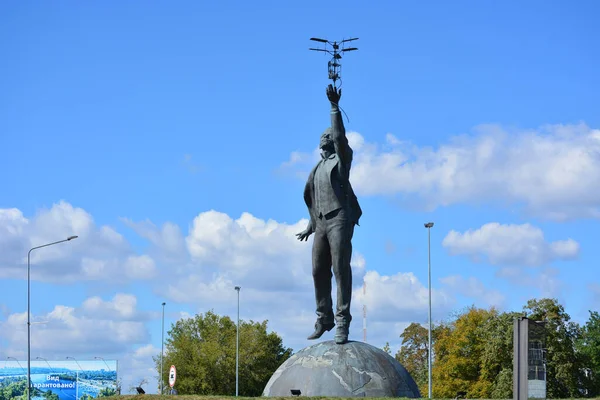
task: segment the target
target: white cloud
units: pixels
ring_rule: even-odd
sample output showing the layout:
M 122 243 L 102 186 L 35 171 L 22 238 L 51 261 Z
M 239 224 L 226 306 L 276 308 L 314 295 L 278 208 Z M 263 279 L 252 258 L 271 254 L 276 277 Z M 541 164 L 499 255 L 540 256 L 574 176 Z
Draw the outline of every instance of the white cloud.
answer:
M 141 386 L 149 393 L 157 392 L 158 384 L 158 374 L 155 367 L 155 364 L 152 358 L 160 355 L 160 348 L 157 348 L 150 344 L 146 344 L 135 349 L 128 353 L 126 357 L 119 364 L 119 375 L 122 380 L 122 394 L 131 393 L 136 393 L 134 387 L 138 386 L 141 382 L 146 382 Z
M 501 309 L 506 299 L 504 295 L 499 291 L 494 289 L 488 288 L 478 279 L 474 277 L 465 278 L 464 276 L 457 275 L 441 278 L 442 283 L 449 288 L 450 291 L 472 298 L 489 306 L 494 306 Z
M 121 221 L 136 232 L 140 236 L 148 240 L 153 246 L 150 250 L 153 257 L 170 264 L 179 264 L 188 259 L 187 249 L 186 248 L 183 235 L 179 226 L 173 223 L 169 222 L 164 223 L 160 228 L 148 220 L 139 222 L 135 222 L 127 218 L 121 218 Z
M 396 136 L 390 133 L 388 133 L 385 138 L 387 143 L 394 146 L 401 145 L 402 143 Z
M 236 316 L 237 294 L 233 287 L 237 285 L 242 287 L 240 294 L 241 318 L 260 320 L 269 319 L 269 327 L 283 337 L 286 345 L 298 349 L 312 343 L 303 338 L 311 333 L 316 319 L 311 260 L 312 238 L 307 242 L 299 242 L 294 235 L 305 228 L 307 221 L 301 220 L 293 224 L 260 219 L 246 212 L 236 219 L 213 210 L 201 213 L 195 218 L 184 240 L 188 249 L 190 260 L 184 261 L 185 267 L 173 273 L 171 280 L 161 293 L 169 302 L 193 304 L 201 314 L 213 308 L 218 314 Z M 350 332 L 352 339 L 362 340 L 362 306 L 366 301 L 369 311 L 369 340 L 385 342 L 399 336 L 404 326 L 415 320 L 425 320 L 427 315 L 428 291 L 412 274 L 400 274 L 390 277 L 368 270 L 367 262 L 362 254 L 354 252 L 352 259 L 354 289 L 352 311 L 354 318 Z M 440 319 L 450 308 L 455 300 L 442 291 L 433 290 L 433 299 L 436 316 Z M 156 237 L 160 229 L 145 221 L 143 233 L 147 237 Z M 367 293 L 365 298 L 362 293 L 363 277 L 367 282 Z M 335 303 L 336 291 L 334 282 L 332 297 Z M 392 325 L 396 331 L 389 337 Z M 162 240 L 153 240 L 160 247 Z M 139 230 L 141 225 L 130 223 Z
M 294 152 L 291 152 L 289 160 L 285 162 L 281 165 L 282 168 L 286 168 L 299 164 L 301 164 L 313 161 L 314 157 L 314 155 L 297 151 L 292 151 Z
M 583 123 L 576 125 L 554 125 L 544 126 L 536 130 L 512 130 L 493 125 L 476 126 L 473 134 L 455 137 L 435 149 L 415 146 L 397 139 L 393 134 L 387 134 L 385 146 L 365 142 L 363 137 L 357 133 L 349 131 L 348 136 L 355 153 L 351 176 L 353 185 L 358 195 L 403 195 L 407 201 L 413 199 L 431 209 L 452 204 L 490 202 L 523 205 L 529 213 L 556 220 L 562 220 L 571 218 L 600 217 L 600 192 L 589 189 L 600 186 L 600 130 L 590 128 Z
M 359 286 L 363 285 L 364 278 L 366 271 L 366 259 L 362 254 L 355 251 L 352 256 L 351 260 L 351 264 L 353 279 L 353 286 Z
M 560 270 L 552 267 L 544 267 L 537 271 L 528 271 L 521 268 L 513 267 L 503 267 L 496 272 L 496 276 L 508 280 L 512 285 L 537 289 L 540 297 L 557 298 L 563 302 L 562 296 L 565 285 L 559 277 Z
M 494 265 L 512 265 L 535 266 L 543 265 L 556 260 L 569 260 L 574 259 L 579 255 L 580 246 L 576 241 L 569 239 L 548 243 L 545 239 L 542 230 L 529 224 L 515 225 L 502 225 L 498 223 L 489 223 L 476 230 L 470 230 L 464 233 L 450 231 L 441 244 L 447 248 L 452 255 L 468 255 L 473 262 L 488 262 Z
M 157 273 L 157 269 L 155 263 L 153 259 L 147 255 L 143 255 L 139 256 L 129 256 L 124 263 L 124 271 L 127 277 L 135 280 L 140 279 L 149 279 L 155 277 Z
M 320 159 L 320 151 L 318 147 L 315 147 L 311 153 L 295 151 L 291 152 L 289 160 L 282 163 L 276 172 L 283 173 L 291 173 L 296 179 L 305 180 L 308 176 L 311 169 Z
M 121 293 L 116 293 L 110 301 L 106 301 L 98 296 L 90 297 L 83 302 L 81 309 L 82 314 L 89 318 L 97 319 L 120 320 L 140 321 L 148 319 L 152 317 L 157 317 L 153 314 L 137 311 L 137 297 L 131 294 Z
M 147 329 L 133 308 L 136 302 L 134 297 L 130 295 L 116 295 L 110 303 L 97 298 L 88 299 L 78 308 L 61 305 L 57 305 L 48 314 L 36 316 L 32 314 L 32 321 L 40 321 L 31 327 L 31 333 L 32 353 L 49 352 L 74 356 L 81 354 L 89 354 L 98 355 L 106 353 L 116 353 L 126 351 L 131 344 L 144 343 L 149 339 Z M 0 322 L 0 334 L 8 343 L 10 348 L 26 348 L 26 328 L 27 312 L 10 314 L 5 321 Z
M 154 262 L 148 255 L 139 256 L 135 255 L 124 237 L 109 226 L 96 226 L 91 215 L 81 208 L 74 207 L 68 203 L 62 201 L 55 204 L 49 209 L 43 209 L 31 218 L 26 218 L 19 209 L 0 209 L 0 278 L 11 278 L 22 279 L 26 278 L 27 251 L 32 247 L 65 239 L 72 235 L 79 235 L 77 239 L 31 251 L 31 275 L 33 280 L 66 284 L 79 281 L 100 280 L 109 280 L 113 283 L 123 282 L 127 279 L 149 279 L 156 274 Z
M 353 302 L 357 304 L 366 305 L 370 318 L 382 322 L 400 322 L 404 321 L 417 322 L 426 319 L 429 301 L 429 291 L 412 273 L 400 273 L 390 276 L 381 275 L 375 271 L 368 271 L 364 278 L 366 285 L 366 293 L 360 288 L 355 289 L 353 295 Z M 432 289 L 432 305 L 438 318 L 444 316 L 451 308 L 455 300 L 448 294 L 442 290 Z
M 382 349 L 386 342 L 389 342 L 394 354 L 401 345 L 400 335 L 411 322 L 424 323 L 428 320 L 429 290 L 411 273 L 400 273 L 390 276 L 382 275 L 375 271 L 368 271 L 364 277 L 366 288 L 364 293 L 362 286 L 354 289 L 352 300 L 352 311 L 353 319 L 351 329 L 351 340 L 363 340 L 363 306 L 366 305 L 367 342 Z M 444 289 L 432 288 L 432 316 L 435 321 L 445 318 L 454 306 L 455 302 L 455 297 Z
M 312 276 L 309 267 L 311 248 L 310 243 L 298 241 L 295 235 L 306 227 L 308 221 L 303 219 L 292 225 L 281 223 L 271 220 L 266 221 L 255 217 L 248 213 L 243 213 L 238 219 L 234 220 L 226 214 L 214 211 L 200 213 L 195 219 L 186 238 L 187 247 L 192 259 L 196 264 L 207 267 L 216 267 L 221 281 L 229 281 L 263 290 L 297 290 L 308 285 Z

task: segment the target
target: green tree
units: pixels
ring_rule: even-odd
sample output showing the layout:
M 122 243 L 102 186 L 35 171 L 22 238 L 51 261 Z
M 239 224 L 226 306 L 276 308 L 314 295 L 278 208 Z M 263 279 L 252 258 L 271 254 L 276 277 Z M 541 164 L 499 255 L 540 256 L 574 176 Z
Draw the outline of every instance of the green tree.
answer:
M 484 344 L 481 362 L 481 378 L 486 381 L 492 384 L 490 397 L 496 399 L 505 399 L 512 398 L 513 360 L 513 338 L 514 320 L 522 316 L 524 313 L 510 312 L 496 314 L 491 318 L 487 322 L 483 329 L 483 336 Z
M 576 342 L 576 350 L 582 359 L 583 367 L 586 372 L 583 375 L 581 385 L 584 390 L 584 394 L 588 397 L 596 397 L 600 395 L 600 314 L 595 311 L 589 311 L 590 317 L 581 331 L 581 335 Z
M 391 350 L 389 342 L 386 342 L 386 343 L 383 348 L 383 351 L 391 355 Z
M 222 395 L 231 395 L 235 393 L 236 327 L 235 323 L 227 316 L 221 317 L 210 311 L 203 315 L 199 314 L 192 318 L 179 320 L 169 330 L 165 345 L 166 350 L 163 365 L 163 385 L 168 388 L 168 375 L 171 364 L 177 367 L 176 387 L 179 394 Z M 241 396 L 260 396 L 269 378 L 284 361 L 291 356 L 292 350 L 283 346 L 281 338 L 275 332 L 267 333 L 267 322 L 240 321 L 239 384 L 239 392 Z M 153 359 L 160 374 L 160 354 Z
M 50 390 L 49 390 L 44 393 L 43 394 L 44 399 L 47 400 L 60 400 L 58 394 L 56 393 L 54 393 Z M 33 395 L 33 392 L 32 393 Z
M 433 395 L 437 397 L 452 398 L 460 391 L 466 391 L 469 398 L 489 398 L 493 389 L 493 383 L 483 372 L 483 357 L 486 345 L 486 328 L 492 319 L 497 318 L 498 312 L 494 309 L 488 310 L 471 307 L 459 315 L 455 321 L 440 327 L 437 331 L 434 347 L 435 360 L 432 371 L 433 377 Z
M 453 398 L 460 391 L 466 391 L 469 398 L 493 398 L 504 399 L 512 397 L 513 349 L 513 327 L 515 318 L 526 316 L 535 321 L 545 321 L 547 360 L 548 398 L 580 397 L 582 388 L 588 389 L 587 396 L 598 396 L 600 392 L 600 314 L 591 311 L 589 321 L 583 329 L 571 321 L 569 316 L 555 299 L 529 300 L 523 312 L 511 312 L 499 313 L 494 307 L 488 310 L 472 307 L 453 315 L 454 320 L 437 325 L 433 331 L 433 393 L 435 397 Z M 404 365 L 416 381 L 423 396 L 427 395 L 427 329 L 417 324 L 412 324 L 402 333 L 403 343 L 401 350 L 396 354 L 396 359 Z M 582 373 L 587 369 L 592 372 L 586 376 Z
M 23 378 L 15 381 L 11 381 L 5 386 L 4 386 L 0 392 L 0 399 L 5 400 L 26 399 L 27 379 Z
M 415 323 L 411 323 L 403 332 L 400 336 L 402 339 L 402 346 L 395 356 L 396 360 L 404 366 L 410 374 L 419 388 L 422 396 L 426 396 L 428 388 L 428 330 L 419 324 Z
M 117 394 L 116 390 L 114 388 L 106 387 L 102 389 L 101 389 L 98 395 L 98 397 L 108 397 L 113 396 Z
M 575 344 L 581 336 L 581 329 L 578 324 L 570 321 L 570 316 L 565 311 L 563 306 L 555 299 L 544 298 L 544 299 L 533 299 L 528 301 L 524 308 L 527 317 L 532 320 L 545 322 L 545 342 L 547 367 L 547 397 L 552 398 L 564 398 L 581 396 L 580 385 L 583 379 L 583 371 L 582 356 L 575 351 Z

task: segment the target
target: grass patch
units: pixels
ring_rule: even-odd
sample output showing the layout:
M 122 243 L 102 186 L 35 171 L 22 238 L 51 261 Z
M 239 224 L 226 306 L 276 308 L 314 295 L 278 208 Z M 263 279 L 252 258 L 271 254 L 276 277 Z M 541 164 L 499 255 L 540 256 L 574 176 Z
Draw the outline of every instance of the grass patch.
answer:
M 193 395 L 166 395 L 146 394 L 144 395 L 124 395 L 107 397 L 102 399 L 111 400 L 148 400 L 152 399 L 161 400 L 235 400 L 233 399 L 242 400 L 255 400 L 259 398 L 255 397 L 245 397 L 225 396 L 215 396 Z M 302 400 L 307 399 L 313 400 L 332 399 L 349 399 L 347 398 L 321 397 L 309 397 L 301 396 Z M 268 399 L 277 400 L 299 400 L 298 397 L 271 397 Z M 367 398 L 373 400 L 390 400 L 389 396 L 384 398 Z M 420 399 L 409 399 L 412 400 L 429 400 L 425 398 Z M 582 399 L 561 399 L 564 400 L 584 400 Z M 600 400 L 600 398 L 596 398 L 594 399 L 587 399 L 590 400 Z M 403 398 L 393 398 L 399 400 Z
M 235 400 L 233 399 L 242 400 L 255 400 L 260 398 L 254 397 L 217 396 L 189 395 L 167 395 L 146 394 L 142 395 L 125 395 L 106 397 L 105 400 L 148 400 L 152 399 L 161 400 Z M 313 400 L 332 399 L 348 399 L 346 398 L 322 397 L 311 397 L 301 396 L 302 400 L 307 399 Z M 270 400 L 298 400 L 298 397 L 269 397 Z M 389 396 L 384 398 L 368 398 L 372 400 L 390 400 Z M 393 398 L 399 400 L 403 398 Z M 414 398 L 409 400 L 415 400 Z M 425 400 L 429 399 L 421 399 Z

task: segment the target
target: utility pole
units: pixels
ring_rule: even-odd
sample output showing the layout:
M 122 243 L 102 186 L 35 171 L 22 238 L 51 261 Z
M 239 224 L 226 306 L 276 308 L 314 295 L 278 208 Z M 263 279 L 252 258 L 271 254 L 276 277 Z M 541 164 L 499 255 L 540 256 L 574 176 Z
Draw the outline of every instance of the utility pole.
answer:
M 160 392 L 161 396 L 164 393 L 163 386 L 164 385 L 163 380 L 164 380 L 163 375 L 163 367 L 164 361 L 163 363 L 164 351 L 164 312 L 166 303 L 164 301 L 162 304 L 162 325 L 161 346 L 161 364 L 160 385 Z
M 431 399 L 432 397 L 432 316 L 431 293 L 431 250 L 430 229 L 434 226 L 434 222 L 429 222 L 424 225 L 428 232 L 428 280 L 429 302 L 429 310 L 428 317 L 429 321 L 428 334 L 428 398 Z
M 239 391 L 239 326 L 239 321 L 240 299 L 240 291 L 241 287 L 236 285 L 235 289 L 237 292 L 237 300 L 238 304 L 237 309 L 237 327 L 236 350 L 236 397 L 238 397 Z

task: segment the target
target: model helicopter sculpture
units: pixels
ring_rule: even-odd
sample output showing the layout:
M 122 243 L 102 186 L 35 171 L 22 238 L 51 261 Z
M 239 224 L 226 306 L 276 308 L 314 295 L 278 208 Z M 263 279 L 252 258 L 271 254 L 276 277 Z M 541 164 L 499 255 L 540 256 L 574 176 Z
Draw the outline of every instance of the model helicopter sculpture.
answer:
M 340 85 L 337 87 L 341 87 L 341 63 L 342 55 L 346 52 L 358 50 L 356 47 L 344 48 L 345 44 L 352 41 L 358 40 L 358 38 L 346 39 L 339 42 L 332 42 L 324 39 L 316 38 L 310 38 L 310 40 L 326 44 L 324 49 L 316 48 L 309 48 L 309 50 L 323 52 L 330 54 L 332 57 L 328 64 L 328 79 L 332 79 L 334 88 L 336 87 L 336 82 L 340 80 Z M 327 48 L 327 45 L 331 46 L 331 50 Z

